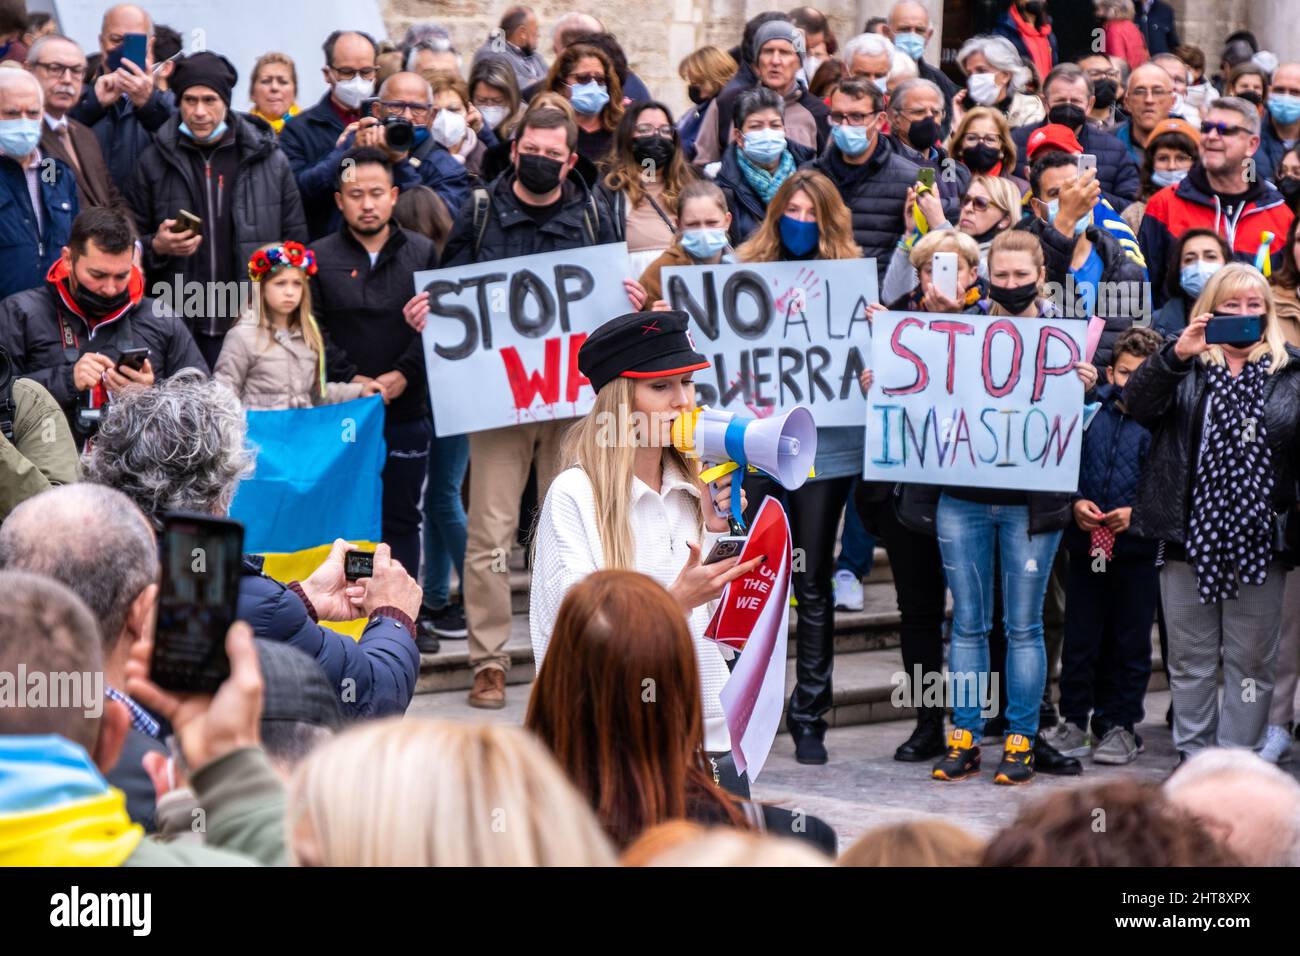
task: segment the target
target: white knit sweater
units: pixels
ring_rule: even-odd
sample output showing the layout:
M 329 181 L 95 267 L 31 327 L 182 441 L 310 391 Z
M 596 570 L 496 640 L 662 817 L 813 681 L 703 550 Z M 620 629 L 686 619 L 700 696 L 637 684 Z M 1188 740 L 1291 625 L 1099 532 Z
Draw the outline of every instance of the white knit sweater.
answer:
M 561 603 L 569 588 L 604 565 L 591 482 L 583 470 L 572 466 L 557 476 L 549 488 L 537 526 L 531 579 L 529 624 L 536 665 L 540 671 Z M 636 570 L 651 577 L 667 588 L 672 584 L 689 557 L 686 541 L 698 541 L 705 556 L 717 535 L 699 533 L 699 490 L 675 465 L 665 464 L 660 493 L 655 492 L 634 476 L 630 514 Z M 711 752 L 730 751 L 730 739 L 718 694 L 730 675 L 719 645 L 703 636 L 712 613 L 712 605 L 694 607 L 688 620 L 699 668 L 705 724 L 705 748 Z

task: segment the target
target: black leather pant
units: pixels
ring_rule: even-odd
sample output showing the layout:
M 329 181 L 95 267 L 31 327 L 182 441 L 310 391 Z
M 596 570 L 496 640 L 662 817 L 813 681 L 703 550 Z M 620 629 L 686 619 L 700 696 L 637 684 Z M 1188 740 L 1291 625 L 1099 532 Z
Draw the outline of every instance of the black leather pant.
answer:
M 822 737 L 827 727 L 823 716 L 831 707 L 834 642 L 834 615 L 833 586 L 836 540 L 841 514 L 853 484 L 852 476 L 809 481 L 796 491 L 786 491 L 765 475 L 757 474 L 745 477 L 744 486 L 749 504 L 746 514 L 747 523 L 752 519 L 765 496 L 771 495 L 783 500 L 790 523 L 793 549 L 802 549 L 803 571 L 793 573 L 793 591 L 798 603 L 796 665 L 796 683 L 789 702 L 787 723 L 795 737 L 809 732 Z

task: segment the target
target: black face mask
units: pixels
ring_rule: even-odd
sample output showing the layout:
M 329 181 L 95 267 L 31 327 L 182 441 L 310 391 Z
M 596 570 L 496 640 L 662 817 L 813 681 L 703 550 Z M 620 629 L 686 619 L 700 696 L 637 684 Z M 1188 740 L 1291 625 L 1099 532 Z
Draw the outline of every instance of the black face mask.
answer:
M 1115 104 L 1118 94 L 1118 85 L 1116 81 L 1109 79 L 1103 79 L 1094 83 L 1095 107 L 1101 109 L 1108 108 Z
M 1076 105 L 1067 103 L 1054 106 L 1049 110 L 1048 119 L 1050 123 L 1063 125 L 1076 132 L 1082 128 L 1086 118 L 1086 114 L 1083 108 Z
M 1281 177 L 1277 179 L 1275 184 L 1288 203 L 1294 205 L 1297 196 L 1300 195 L 1300 178 L 1290 177 Z
M 690 85 L 687 90 L 688 96 L 692 103 L 699 105 L 706 101 L 707 97 L 705 97 L 698 86 L 694 85 Z
M 562 162 L 537 154 L 519 154 L 517 166 L 517 176 L 521 185 L 531 193 L 542 195 L 549 193 L 559 186 L 561 181 Z
M 535 51 L 535 47 L 531 44 L 524 44 L 519 47 L 520 53 L 526 57 L 531 57 Z
M 939 126 L 933 117 L 927 117 L 923 120 L 911 122 L 907 136 L 909 144 L 915 149 L 925 154 L 934 146 L 939 134 Z
M 99 319 L 117 312 L 130 302 L 130 294 L 128 288 L 124 287 L 118 294 L 110 298 L 102 296 L 92 291 L 85 286 L 78 283 L 71 293 L 72 299 L 86 317 Z
M 1247 91 L 1235 95 L 1258 107 L 1263 104 L 1263 98 L 1260 93 L 1253 91 Z
M 1009 312 L 1017 315 L 1026 310 L 1038 295 L 1038 282 L 1032 282 L 1018 287 L 1002 287 L 995 285 L 990 285 L 989 292 L 990 298 Z
M 652 134 L 652 135 L 633 137 L 632 142 L 632 154 L 638 164 L 644 166 L 647 160 L 653 163 L 656 169 L 667 167 L 676 150 L 675 143 L 670 139 Z
M 1038 17 L 1042 16 L 1045 11 L 1045 3 L 1041 0 L 1028 0 L 1023 6 L 1023 12 L 1031 16 Z
M 984 174 L 989 172 L 1002 160 L 1002 147 L 993 147 L 982 143 L 973 147 L 966 147 L 962 152 L 962 161 L 974 174 Z

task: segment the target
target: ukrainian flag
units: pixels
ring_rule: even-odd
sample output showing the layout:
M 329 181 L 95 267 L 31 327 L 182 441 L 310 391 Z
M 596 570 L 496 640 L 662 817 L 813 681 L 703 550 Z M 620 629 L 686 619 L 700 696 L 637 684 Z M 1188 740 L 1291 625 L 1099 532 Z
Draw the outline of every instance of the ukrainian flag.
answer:
M 352 401 L 303 409 L 246 412 L 248 441 L 256 453 L 255 472 L 241 482 L 229 514 L 245 526 L 245 551 L 265 556 L 265 574 L 279 581 L 303 580 L 325 559 L 334 540 L 340 537 L 371 551 L 381 538 L 382 494 L 381 476 L 386 454 L 383 402 L 377 395 Z M 362 620 L 343 625 L 327 625 L 358 638 L 366 622 Z
M 1093 207 L 1092 224 L 1098 228 L 1107 231 L 1118 241 L 1128 257 L 1145 270 L 1147 265 L 1136 235 L 1106 199 L 1099 199 Z

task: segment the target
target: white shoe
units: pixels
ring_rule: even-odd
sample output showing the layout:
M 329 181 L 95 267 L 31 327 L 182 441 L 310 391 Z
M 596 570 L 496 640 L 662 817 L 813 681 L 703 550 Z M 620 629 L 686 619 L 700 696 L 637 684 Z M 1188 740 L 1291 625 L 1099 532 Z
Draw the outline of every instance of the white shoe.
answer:
M 864 606 L 863 588 L 861 582 L 853 572 L 847 569 L 836 570 L 833 581 L 834 604 L 836 609 L 852 611 L 862 611 Z
M 1289 756 L 1292 743 L 1292 738 L 1287 726 L 1271 725 L 1267 727 L 1265 742 L 1259 755 L 1272 764 L 1278 764 Z

